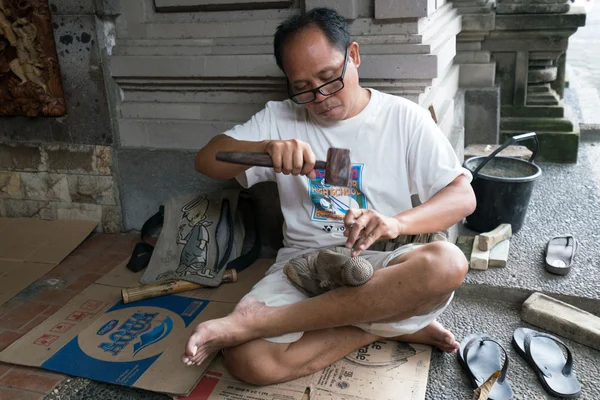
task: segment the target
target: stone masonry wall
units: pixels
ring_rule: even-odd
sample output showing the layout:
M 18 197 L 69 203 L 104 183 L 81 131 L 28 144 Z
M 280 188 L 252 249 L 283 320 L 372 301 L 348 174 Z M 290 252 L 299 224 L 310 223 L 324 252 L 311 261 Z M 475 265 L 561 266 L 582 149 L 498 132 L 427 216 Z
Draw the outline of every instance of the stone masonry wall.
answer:
M 54 144 L 32 145 L 20 143 L 0 144 L 0 216 L 51 219 L 79 219 L 99 221 L 98 231 L 110 233 L 120 232 L 121 228 L 118 194 L 113 177 L 112 148 L 107 146 L 74 145 Z

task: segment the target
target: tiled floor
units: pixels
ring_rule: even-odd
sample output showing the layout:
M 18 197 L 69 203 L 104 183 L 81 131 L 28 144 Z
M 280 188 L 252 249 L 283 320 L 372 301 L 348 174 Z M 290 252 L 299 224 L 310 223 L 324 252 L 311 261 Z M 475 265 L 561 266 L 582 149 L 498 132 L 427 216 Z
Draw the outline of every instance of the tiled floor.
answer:
M 55 268 L 9 301 L 0 307 L 0 351 L 4 349 L 54 313 L 76 295 L 116 266 L 129 258 L 135 244 L 139 239 L 139 235 L 122 235 L 92 234 L 86 240 Z M 66 378 L 63 375 L 45 372 L 41 370 L 0 363 L 0 400 L 32 400 L 41 399 Z

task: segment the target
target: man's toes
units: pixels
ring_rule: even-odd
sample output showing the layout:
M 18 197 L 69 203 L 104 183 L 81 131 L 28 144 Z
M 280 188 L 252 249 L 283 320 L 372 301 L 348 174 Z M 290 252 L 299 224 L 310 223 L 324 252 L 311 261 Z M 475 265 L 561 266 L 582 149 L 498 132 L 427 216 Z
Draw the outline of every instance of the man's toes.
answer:
M 196 354 L 197 352 L 196 339 L 193 335 L 188 341 L 188 343 L 186 345 L 186 354 L 191 358 L 193 358 Z

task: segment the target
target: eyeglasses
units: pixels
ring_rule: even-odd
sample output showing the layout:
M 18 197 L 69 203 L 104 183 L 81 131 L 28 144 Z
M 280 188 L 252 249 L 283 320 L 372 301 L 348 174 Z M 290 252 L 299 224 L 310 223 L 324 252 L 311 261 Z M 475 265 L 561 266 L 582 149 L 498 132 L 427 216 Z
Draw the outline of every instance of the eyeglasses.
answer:
M 338 92 L 344 88 L 343 80 L 345 75 L 346 70 L 348 53 L 348 49 L 346 48 L 343 68 L 341 76 L 318 87 L 314 89 L 295 94 L 291 93 L 291 88 L 288 80 L 288 95 L 292 101 L 298 104 L 304 104 L 309 103 L 315 100 L 317 92 L 324 96 L 329 96 L 333 94 Z

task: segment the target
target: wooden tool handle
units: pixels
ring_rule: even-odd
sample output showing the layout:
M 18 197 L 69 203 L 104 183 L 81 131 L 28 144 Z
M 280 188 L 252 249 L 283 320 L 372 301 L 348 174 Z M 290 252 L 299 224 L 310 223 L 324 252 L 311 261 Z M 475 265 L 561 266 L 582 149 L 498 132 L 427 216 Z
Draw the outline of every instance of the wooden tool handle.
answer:
M 216 152 L 216 160 L 245 165 L 269 167 L 273 167 L 272 157 L 268 153 L 254 152 Z M 326 169 L 326 161 L 316 161 L 314 169 Z
M 122 293 L 123 303 L 126 304 L 146 299 L 158 297 L 181 292 L 202 288 L 209 288 L 209 287 L 191 282 L 182 280 L 174 280 L 167 282 L 152 284 L 131 288 L 123 288 Z M 225 270 L 222 279 L 222 283 L 232 283 L 237 282 L 237 274 L 236 270 L 233 269 L 229 270 Z

